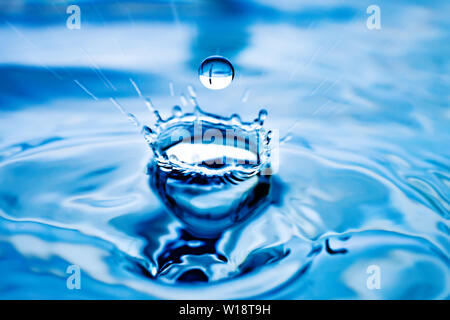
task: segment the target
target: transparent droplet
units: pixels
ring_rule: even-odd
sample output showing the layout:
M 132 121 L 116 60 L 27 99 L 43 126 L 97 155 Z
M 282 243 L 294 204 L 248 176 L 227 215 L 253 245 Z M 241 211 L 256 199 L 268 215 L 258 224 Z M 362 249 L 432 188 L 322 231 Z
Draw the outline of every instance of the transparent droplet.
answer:
M 241 119 L 239 115 L 237 114 L 232 114 L 231 117 L 231 121 L 232 123 L 237 125 L 241 124 Z
M 200 80 L 205 87 L 209 89 L 216 90 L 223 89 L 230 85 L 234 77 L 234 69 L 231 63 L 225 58 L 221 56 L 210 56 L 203 61 L 198 71 Z
M 273 133 L 270 129 L 267 133 L 266 137 L 267 143 L 270 143 L 272 139 L 273 135 Z
M 188 90 L 189 93 L 192 98 L 196 98 L 197 96 L 194 88 L 192 87 L 194 86 L 189 85 L 187 86 Z
M 258 117 L 260 121 L 262 121 L 266 120 L 268 114 L 267 110 L 263 109 L 262 108 L 259 112 L 259 116 Z
M 172 81 L 170 81 L 169 84 L 170 95 L 173 97 L 174 96 L 175 96 L 174 86 Z
M 180 106 L 176 105 L 172 108 L 172 112 L 174 116 L 179 117 L 182 115 L 182 110 Z
M 147 143 L 151 145 L 154 141 L 156 137 L 156 135 L 154 131 L 150 128 L 147 126 L 143 126 L 142 131 L 144 138 L 147 142 Z
M 199 106 L 196 106 L 194 109 L 194 114 L 196 117 L 197 118 L 200 116 L 202 112 Z

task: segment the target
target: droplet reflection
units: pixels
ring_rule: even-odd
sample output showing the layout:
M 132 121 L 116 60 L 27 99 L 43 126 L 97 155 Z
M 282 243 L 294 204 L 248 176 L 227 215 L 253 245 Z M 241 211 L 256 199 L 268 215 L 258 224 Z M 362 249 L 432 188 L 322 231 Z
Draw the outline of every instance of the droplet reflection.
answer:
M 210 56 L 203 61 L 198 71 L 200 80 L 201 82 L 206 88 L 214 90 L 224 89 L 230 85 L 234 78 L 234 69 L 231 63 L 225 58 L 221 56 Z

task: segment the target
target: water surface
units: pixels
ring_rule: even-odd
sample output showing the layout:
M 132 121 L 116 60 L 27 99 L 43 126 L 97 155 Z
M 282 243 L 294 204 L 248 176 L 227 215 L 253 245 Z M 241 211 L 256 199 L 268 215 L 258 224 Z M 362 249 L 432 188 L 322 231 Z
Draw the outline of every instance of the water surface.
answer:
M 449 4 L 445 1 L 379 1 L 382 19 L 380 31 L 366 29 L 368 2 L 286 1 L 275 5 L 262 1 L 187 2 L 101 1 L 79 1 L 82 12 L 81 30 L 66 29 L 66 2 L 18 1 L 0 5 L 0 38 L 4 44 L 0 53 L 0 240 L 0 298 L 102 299 L 107 298 L 240 298 L 285 299 L 448 299 L 450 290 L 449 255 L 450 170 L 449 47 Z M 190 109 L 179 96 L 188 94 L 187 85 L 195 85 L 200 106 L 209 112 L 227 116 L 234 113 L 251 120 L 263 106 L 269 112 L 267 127 L 281 130 L 280 169 L 273 178 L 270 202 L 261 213 L 214 239 L 200 239 L 188 233 L 179 220 L 169 213 L 150 186 L 148 166 L 153 154 L 140 133 L 113 106 L 109 97 L 114 97 L 143 123 L 154 121 L 128 80 L 132 78 L 166 118 L 175 104 Z M 229 88 L 211 91 L 202 86 L 196 73 L 203 59 L 216 53 L 228 57 L 237 72 Z M 66 268 L 73 264 L 81 266 L 81 290 L 66 289 Z M 381 268 L 381 290 L 367 289 L 367 268 L 373 264 Z

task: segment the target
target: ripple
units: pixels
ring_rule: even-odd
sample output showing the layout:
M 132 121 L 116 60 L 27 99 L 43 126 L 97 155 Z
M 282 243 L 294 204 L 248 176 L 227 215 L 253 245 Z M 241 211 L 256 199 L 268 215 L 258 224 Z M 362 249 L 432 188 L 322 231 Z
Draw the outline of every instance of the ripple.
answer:
M 0 270 L 0 293 L 3 298 L 29 298 L 136 299 L 147 298 L 199 299 L 447 299 L 450 295 L 449 169 L 448 94 L 445 72 L 448 68 L 447 23 L 441 13 L 449 6 L 441 0 L 412 6 L 405 3 L 389 3 L 383 12 L 383 30 L 369 32 L 361 21 L 361 3 L 350 1 L 348 6 L 277 4 L 255 1 L 241 8 L 230 2 L 204 3 L 178 3 L 186 14 L 178 26 L 174 26 L 171 7 L 150 2 L 133 10 L 136 26 L 128 26 L 119 4 L 102 3 L 104 22 L 93 16 L 86 25 L 90 31 L 66 37 L 67 30 L 54 25 L 58 20 L 56 10 L 32 10 L 36 5 L 48 9 L 44 1 L 0 12 L 9 23 L 0 25 L 0 32 L 10 45 L 0 53 Z M 207 112 L 252 117 L 261 106 L 269 110 L 268 127 L 281 130 L 280 167 L 271 184 L 271 195 L 260 212 L 214 239 L 195 238 L 174 216 L 167 212 L 149 187 L 148 164 L 152 153 L 142 138 L 109 103 L 109 97 L 116 97 L 144 124 L 149 119 L 128 79 L 132 77 L 166 117 L 185 91 L 199 62 L 212 51 L 220 50 L 235 63 L 237 77 L 225 95 L 199 90 L 198 99 Z M 66 290 L 66 267 L 72 263 L 82 267 L 82 291 Z M 369 266 L 381 268 L 381 290 L 368 290 L 367 282 Z M 199 4 L 204 19 L 194 28 L 197 17 Z M 49 28 L 28 28 L 38 22 Z M 74 42 L 87 49 L 73 50 Z M 245 103 L 236 101 L 246 92 Z M 113 27 L 114 39 L 109 36 Z

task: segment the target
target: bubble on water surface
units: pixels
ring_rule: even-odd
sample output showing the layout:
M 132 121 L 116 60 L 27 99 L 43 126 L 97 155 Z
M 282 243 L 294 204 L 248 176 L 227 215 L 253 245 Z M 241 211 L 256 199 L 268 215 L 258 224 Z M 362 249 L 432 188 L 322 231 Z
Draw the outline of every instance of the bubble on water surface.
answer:
M 216 90 L 223 89 L 229 86 L 234 78 L 234 69 L 231 63 L 225 58 L 221 56 L 210 56 L 203 61 L 200 67 L 198 72 L 201 83 L 208 89 Z

